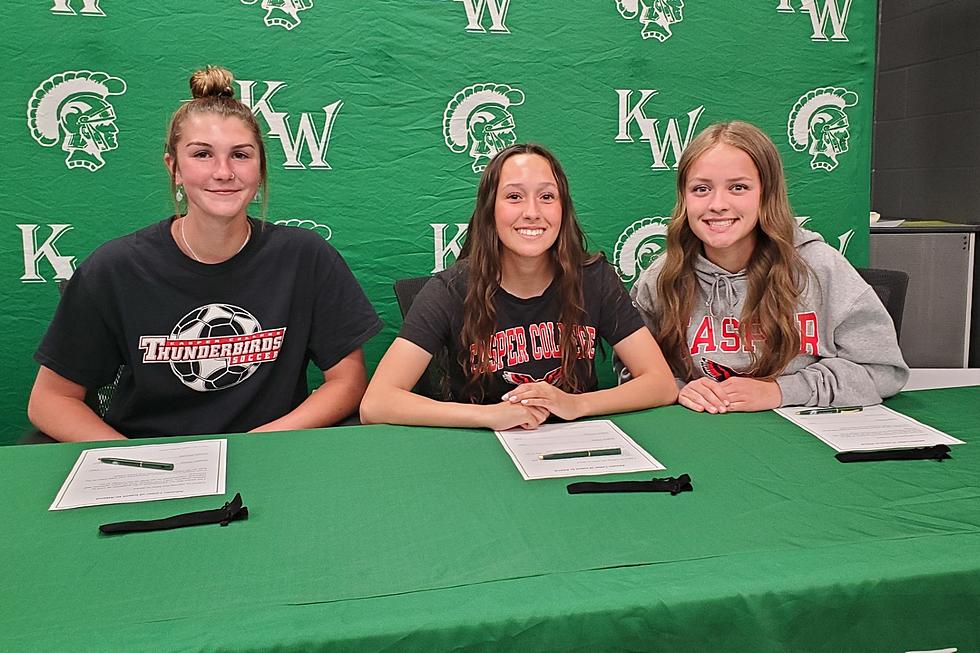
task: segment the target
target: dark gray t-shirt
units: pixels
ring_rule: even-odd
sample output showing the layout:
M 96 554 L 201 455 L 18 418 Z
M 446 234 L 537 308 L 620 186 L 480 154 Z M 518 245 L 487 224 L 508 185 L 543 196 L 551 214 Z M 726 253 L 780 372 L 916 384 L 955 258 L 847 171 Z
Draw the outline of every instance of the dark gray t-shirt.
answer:
M 560 305 L 557 283 L 552 283 L 541 296 L 525 299 L 518 298 L 499 288 L 495 292 L 496 329 L 490 340 L 490 374 L 483 378 L 481 403 L 496 403 L 507 392 L 522 383 L 544 380 L 557 384 L 561 366 L 560 337 Z M 461 358 L 461 352 L 466 351 L 466 366 L 474 365 L 475 343 L 461 343 L 465 294 L 467 289 L 468 266 L 465 260 L 437 274 L 427 283 L 413 303 L 399 335 L 434 355 L 447 347 L 451 399 L 466 402 L 469 394 L 464 387 L 468 375 Z M 579 338 L 580 350 L 577 372 L 586 392 L 597 389 L 594 361 L 599 337 L 613 346 L 645 325 L 612 267 L 603 258 L 584 267 L 582 276 L 585 305 L 585 319 L 574 327 Z
M 284 415 L 300 404 L 308 395 L 306 372 L 309 361 L 326 371 L 381 330 L 381 322 L 341 256 L 315 232 L 252 220 L 252 237 L 240 253 L 223 263 L 206 266 L 183 255 L 170 235 L 170 218 L 99 247 L 76 270 L 35 356 L 38 363 L 87 388 L 97 388 L 111 381 L 120 365 L 125 366 L 104 421 L 129 437 L 243 432 Z

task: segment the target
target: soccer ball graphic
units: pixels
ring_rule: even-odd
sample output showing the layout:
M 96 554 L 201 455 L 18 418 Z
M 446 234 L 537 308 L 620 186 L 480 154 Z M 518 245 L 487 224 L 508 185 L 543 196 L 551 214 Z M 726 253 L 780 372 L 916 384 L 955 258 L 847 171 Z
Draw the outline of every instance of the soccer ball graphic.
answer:
M 260 331 L 261 327 L 256 318 L 242 308 L 226 304 L 211 304 L 194 309 L 182 318 L 171 332 L 170 339 L 195 339 L 244 335 L 248 335 Z M 184 384 L 199 392 L 219 390 L 233 386 L 243 381 L 253 374 L 261 363 L 257 362 L 240 365 L 230 365 L 228 359 L 218 358 L 198 361 L 170 362 L 171 368 Z

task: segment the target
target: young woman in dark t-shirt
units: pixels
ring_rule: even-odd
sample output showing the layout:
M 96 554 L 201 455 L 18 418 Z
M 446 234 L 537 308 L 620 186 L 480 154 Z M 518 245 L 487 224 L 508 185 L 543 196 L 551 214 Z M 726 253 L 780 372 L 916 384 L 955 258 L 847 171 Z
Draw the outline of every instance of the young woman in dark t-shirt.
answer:
M 171 119 L 164 158 L 177 211 L 174 217 L 103 245 L 86 259 L 72 277 L 53 320 L 35 356 L 40 366 L 28 405 L 28 417 L 42 431 L 58 440 L 103 440 L 188 434 L 291 430 L 331 425 L 355 412 L 367 382 L 361 345 L 381 328 L 378 317 L 340 255 L 318 235 L 302 229 L 272 225 L 248 217 L 246 211 L 260 189 L 266 197 L 266 158 L 259 127 L 250 109 L 234 97 L 230 71 L 209 66 L 190 77 L 192 100 L 182 104 Z M 87 392 L 115 379 L 118 383 L 104 420 L 83 401 Z M 324 388 L 310 395 L 307 385 L 307 364 L 312 361 L 323 372 Z
M 538 145 L 514 145 L 500 152 L 486 168 L 478 188 L 477 201 L 458 262 L 429 281 L 415 301 L 402 330 L 378 366 L 360 407 L 364 423 L 378 422 L 505 429 L 514 427 L 535 428 L 551 415 L 570 420 L 585 416 L 641 409 L 674 402 L 677 390 L 664 358 L 611 267 L 603 258 L 587 254 L 562 167 L 551 153 Z M 608 342 L 620 358 L 629 359 L 633 380 L 616 388 L 597 390 L 593 361 L 600 337 Z M 411 391 L 432 358 L 444 345 L 448 350 L 450 401 L 437 401 Z

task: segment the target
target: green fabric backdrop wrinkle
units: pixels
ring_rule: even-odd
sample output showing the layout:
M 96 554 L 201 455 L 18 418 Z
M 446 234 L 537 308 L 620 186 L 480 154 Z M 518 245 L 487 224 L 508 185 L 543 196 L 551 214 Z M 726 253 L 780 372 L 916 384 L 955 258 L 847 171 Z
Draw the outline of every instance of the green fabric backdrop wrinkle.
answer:
M 0 442 L 14 442 L 26 429 L 25 402 L 36 368 L 31 356 L 55 307 L 54 270 L 43 258 L 37 268 L 45 283 L 22 283 L 24 253 L 17 224 L 36 225 L 39 244 L 50 235 L 50 224 L 72 224 L 56 243 L 59 252 L 80 262 L 101 243 L 161 219 L 173 211 L 161 158 L 166 121 L 187 92 L 188 73 L 207 63 L 225 64 L 262 94 L 267 80 L 286 83 L 270 100 L 275 110 L 288 113 L 293 136 L 305 111 L 322 135 L 325 106 L 341 100 L 325 158 L 331 169 L 284 169 L 281 143 L 267 137 L 270 165 L 270 220 L 303 219 L 324 223 L 388 326 L 365 349 L 372 370 L 402 322 L 390 287 L 393 279 L 431 273 L 436 260 L 433 224 L 445 224 L 447 241 L 470 216 L 477 180 L 468 153 L 452 153 L 443 141 L 442 114 L 455 93 L 476 83 L 506 83 L 524 92 L 524 103 L 510 107 L 518 140 L 542 142 L 559 154 L 569 174 L 573 196 L 591 247 L 615 258 L 617 241 L 629 226 L 643 217 L 668 216 L 673 204 L 674 171 L 651 169 L 652 154 L 635 121 L 628 128 L 634 142 L 615 142 L 620 127 L 617 89 L 632 91 L 631 109 L 644 89 L 658 91 L 641 110 L 662 129 L 673 118 L 685 133 L 688 111 L 704 106 L 696 128 L 736 116 L 757 122 L 773 137 L 784 158 L 795 211 L 836 247 L 839 235 L 854 230 L 844 254 L 859 265 L 866 261 L 876 2 L 853 0 L 846 24 L 847 42 L 812 42 L 809 13 L 778 13 L 774 4 L 687 3 L 665 42 L 642 38 L 639 19 L 624 20 L 613 3 L 510 3 L 504 22 L 510 33 L 492 33 L 489 9 L 482 16 L 483 33 L 466 31 L 467 16 L 463 2 L 317 4 L 295 15 L 300 20 L 291 30 L 263 24 L 263 8 L 232 1 L 196 10 L 176 2 L 135 3 L 101 0 L 104 16 L 56 15 L 48 2 L 12 6 L 0 52 L 10 64 L 0 92 L 0 123 L 7 138 L 0 159 L 4 172 L 2 212 L 6 240 L 0 246 L 6 308 L 0 326 L 9 337 L 8 389 L 0 394 Z M 41 81 L 67 69 L 101 71 L 124 78 L 128 90 L 110 98 L 119 131 L 117 148 L 103 153 L 105 164 L 97 172 L 66 168 L 61 147 L 42 147 L 30 137 L 25 120 L 27 100 Z M 808 153 L 793 151 L 786 138 L 787 117 L 795 101 L 807 91 L 824 86 L 845 87 L 860 95 L 857 105 L 847 108 L 851 145 L 834 171 L 812 170 Z M 604 385 L 614 381 L 603 362 L 600 377 Z M 309 164 L 308 147 L 299 158 Z

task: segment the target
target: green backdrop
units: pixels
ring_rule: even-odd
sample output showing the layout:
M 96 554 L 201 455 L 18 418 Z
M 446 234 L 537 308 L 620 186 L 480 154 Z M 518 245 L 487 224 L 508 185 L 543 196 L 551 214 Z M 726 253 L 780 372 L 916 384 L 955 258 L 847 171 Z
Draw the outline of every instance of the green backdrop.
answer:
M 0 93 L 3 187 L 0 221 L 0 286 L 5 300 L 0 325 L 5 336 L 5 377 L 0 402 L 0 443 L 16 440 L 27 427 L 25 404 L 36 367 L 31 356 L 58 302 L 57 286 L 97 245 L 167 216 L 173 210 L 161 153 L 169 114 L 188 96 L 187 79 L 193 70 L 211 62 L 229 67 L 238 79 L 238 91 L 266 130 L 270 162 L 269 221 L 287 221 L 317 230 L 344 255 L 388 326 L 365 350 L 372 370 L 401 322 L 391 288 L 393 279 L 430 273 L 453 263 L 472 206 L 479 169 L 496 149 L 515 141 L 539 141 L 554 150 L 566 167 L 578 213 L 593 250 L 604 250 L 628 286 L 662 249 L 666 219 L 673 205 L 674 165 L 690 136 L 713 122 L 739 117 L 756 123 L 771 135 L 783 155 L 796 214 L 857 264 L 866 263 L 876 4 L 875 0 L 599 0 L 573 3 L 548 0 L 368 0 L 354 3 L 319 0 L 229 0 L 195 3 L 166 0 L 36 0 L 7 6 L 0 51 L 7 64 Z

